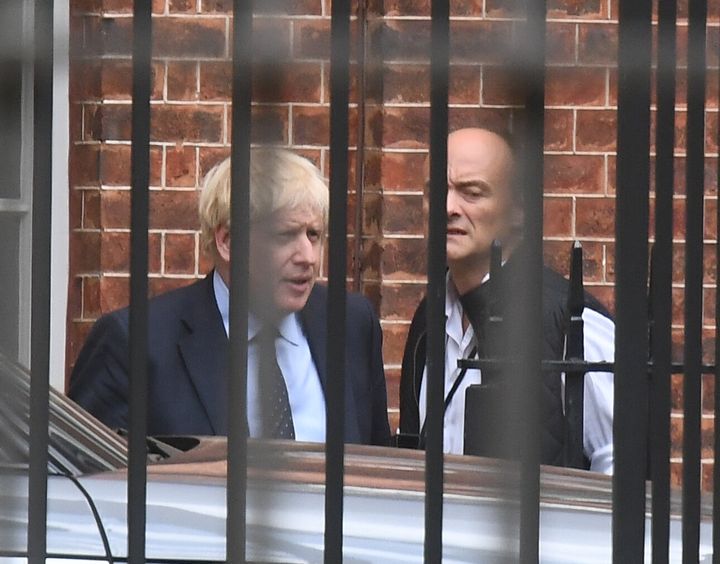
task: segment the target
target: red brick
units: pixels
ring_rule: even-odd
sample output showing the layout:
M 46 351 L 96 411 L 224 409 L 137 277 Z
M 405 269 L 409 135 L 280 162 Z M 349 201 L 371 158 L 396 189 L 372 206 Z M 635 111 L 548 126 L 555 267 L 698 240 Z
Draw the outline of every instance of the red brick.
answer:
M 411 320 L 418 305 L 425 294 L 425 284 L 383 284 L 382 289 L 382 297 L 380 314 L 384 320 L 391 321 L 409 321 Z
M 306 103 L 321 102 L 322 67 L 320 63 L 314 62 L 294 62 L 290 63 L 258 65 L 253 71 L 253 100 L 265 103 L 279 103 L 302 102 Z
M 718 135 L 718 112 L 705 112 L 705 147 L 707 152 L 716 153 L 718 152 L 718 145 L 717 141 Z
M 383 99 L 386 104 L 407 103 L 429 103 L 430 74 L 428 65 L 389 64 L 385 67 L 383 77 Z
M 199 226 L 197 207 L 198 192 L 185 190 L 166 190 L 160 191 L 152 190 L 150 196 L 150 215 L 149 220 L 151 229 L 195 229 Z
M 102 68 L 105 63 L 97 60 L 71 59 L 70 81 L 69 86 L 71 99 L 76 101 L 85 100 L 100 100 L 103 96 L 103 92 L 101 76 Z
M 544 179 L 545 191 L 551 193 L 583 193 L 600 194 L 604 192 L 604 160 L 602 156 L 577 155 L 546 155 L 545 162 L 545 172 Z
M 575 64 L 577 61 L 577 24 L 565 22 L 548 22 L 547 26 L 546 49 L 546 60 L 548 64 Z
M 613 110 L 577 110 L 576 139 L 576 149 L 579 151 L 615 151 L 617 132 L 617 113 Z
M 70 152 L 70 160 L 69 162 L 71 183 L 76 186 L 97 186 L 99 183 L 99 178 L 100 144 L 78 144 L 73 146 Z
M 213 58 L 226 56 L 226 18 L 221 18 L 171 17 L 173 18 L 154 18 L 153 23 L 153 55 L 157 57 L 166 57 L 181 58 L 186 57 Z
M 289 108 L 282 106 L 255 106 L 252 110 L 252 142 L 257 143 L 273 143 L 284 145 L 289 142 L 288 136 Z M 231 139 L 231 123 L 229 121 L 228 126 L 228 139 Z M 231 120 L 230 112 L 227 119 Z
M 578 51 L 578 62 L 581 64 L 597 64 L 611 66 L 617 66 L 618 36 L 618 26 L 608 23 L 583 23 L 578 26 L 579 30 Z
M 293 144 L 304 145 L 328 145 L 330 137 L 329 124 L 329 108 L 325 107 L 305 106 L 294 106 L 292 109 L 293 131 Z M 349 139 L 354 139 L 357 131 L 357 115 L 355 111 L 351 109 L 349 113 L 349 129 L 350 127 Z
M 103 190 L 101 193 L 101 220 L 103 228 L 130 228 L 130 190 Z
M 487 104 L 520 105 L 524 104 L 524 91 L 525 83 L 522 77 L 516 71 L 499 66 L 485 65 L 482 71 L 483 78 L 482 83 L 482 103 Z
M 573 110 L 559 110 L 547 109 L 545 112 L 545 129 L 544 146 L 545 150 L 554 151 L 569 151 L 573 150 Z
M 169 100 L 196 100 L 198 97 L 198 63 L 194 61 L 168 61 L 167 66 L 167 96 Z
M 400 368 L 387 368 L 385 371 L 386 386 L 388 406 L 388 414 L 391 432 L 394 433 L 399 426 L 399 397 L 400 375 Z
M 164 272 L 171 274 L 194 274 L 196 261 L 196 236 L 193 234 L 183 234 L 167 233 L 165 236 L 165 244 L 164 261 L 165 267 Z
M 153 277 L 149 279 L 149 296 L 156 296 L 188 285 L 195 281 L 195 279 L 179 278 L 161 278 Z
M 177 13 L 187 14 L 191 14 L 196 12 L 198 7 L 197 4 L 197 0 L 168 0 L 168 8 L 169 12 L 174 14 Z
M 424 148 L 428 146 L 429 119 L 429 108 L 409 108 L 386 108 L 383 120 L 383 143 L 385 147 L 408 148 Z
M 68 292 L 67 319 L 70 320 L 77 319 L 82 317 L 83 302 L 82 298 L 83 278 L 78 276 L 70 278 L 68 282 Z
M 684 322 L 685 293 L 683 288 L 672 288 L 671 293 L 672 298 L 671 315 L 672 325 L 682 325 Z
M 704 374 L 702 377 L 702 408 L 704 412 L 711 414 L 714 412 L 714 405 L 715 381 L 714 374 Z
M 201 147 L 199 151 L 199 178 L 203 179 L 205 176 L 213 167 L 226 158 L 230 156 L 230 148 L 228 147 L 219 148 L 213 147 Z M 199 182 L 202 186 L 202 180 Z
M 201 9 L 202 13 L 219 14 L 226 14 L 228 15 L 232 13 L 233 4 L 232 0 L 203 0 L 201 4 Z
M 132 96 L 132 61 L 122 60 L 105 59 L 99 71 L 99 78 L 101 82 L 102 99 L 106 101 L 109 100 L 130 100 Z M 163 85 L 165 73 L 163 64 L 155 63 L 151 67 L 151 78 L 152 82 L 151 95 L 151 99 L 157 100 L 162 99 L 163 93 Z
M 113 272 L 116 273 L 128 273 L 130 262 L 130 234 L 127 232 L 104 232 L 102 235 L 101 263 L 100 270 L 105 273 Z
M 707 326 L 715 326 L 716 322 L 715 307 L 716 309 L 716 294 L 715 289 L 703 288 L 703 324 Z
M 188 146 L 167 147 L 166 158 L 166 186 L 171 187 L 193 187 L 198 185 L 196 174 L 196 148 Z
M 397 153 L 383 152 L 381 164 L 382 170 L 382 178 L 381 185 L 385 191 L 394 190 L 422 190 L 427 177 L 426 166 L 427 155 L 424 153 Z
M 574 68 L 551 68 L 547 69 L 546 93 L 546 105 L 588 106 L 605 105 L 607 100 L 607 70 L 602 68 L 572 67 Z
M 388 323 L 384 323 L 382 327 L 383 331 L 383 358 L 385 363 L 391 365 L 401 365 L 403 353 L 409 327 L 409 324 Z
M 671 457 L 678 457 L 682 456 L 682 451 L 684 422 L 683 419 L 673 417 L 671 420 Z M 713 420 L 708 418 L 702 418 L 701 423 L 701 454 L 702 458 L 712 458 L 713 433 Z
M 596 18 L 603 18 L 607 17 L 607 4 L 602 0 L 550 0 L 547 5 L 548 17 L 554 18 L 565 17 Z
M 403 280 L 415 278 L 418 276 L 424 276 L 426 272 L 426 243 L 424 239 L 384 239 L 382 247 L 382 261 L 381 263 L 382 273 L 385 280 Z
M 424 217 L 422 201 L 423 199 L 421 195 L 397 195 L 385 194 L 384 199 L 383 233 L 423 234 Z
M 106 313 L 121 308 L 126 307 L 129 303 L 130 294 L 129 277 L 122 277 L 102 276 L 100 280 L 100 305 L 102 313 Z
M 585 241 L 582 242 L 583 252 L 583 281 L 587 284 L 602 282 L 604 280 L 603 273 L 603 265 L 604 253 L 602 244 Z M 572 244 L 572 241 L 546 241 L 544 244 L 544 251 L 543 255 L 546 264 L 567 277 L 569 273 L 569 268 Z
M 385 0 L 383 3 L 384 14 L 386 18 L 391 18 L 400 16 L 404 17 L 417 16 L 422 16 L 429 17 L 431 13 L 430 8 L 430 0 Z M 457 2 L 455 2 L 451 8 L 452 9 Z
M 103 145 L 100 154 L 100 183 L 105 186 L 130 186 L 131 162 L 131 150 L 129 145 Z M 158 186 L 161 182 L 162 162 L 162 149 L 159 147 L 150 147 L 150 185 Z
M 76 279 L 82 282 L 82 294 L 83 300 L 81 317 L 84 319 L 96 319 L 101 315 L 100 300 L 100 279 L 96 277 L 84 277 Z
M 330 56 L 330 19 L 323 19 L 321 20 L 297 20 L 293 22 L 293 41 L 292 52 L 294 56 L 303 59 L 329 60 Z M 353 47 L 357 41 L 352 29 L 350 41 L 352 54 L 351 59 L 355 56 Z
M 704 201 L 705 205 L 704 218 L 705 222 L 704 233 L 704 239 L 716 239 L 718 234 L 717 229 L 717 211 L 718 213 L 717 199 L 710 199 L 706 198 Z M 683 210 L 684 212 L 684 205 Z
M 572 234 L 572 220 L 573 216 L 572 211 L 572 199 L 561 197 L 557 198 L 551 197 L 547 197 L 543 199 L 544 233 L 545 237 L 570 237 Z
M 199 90 L 199 98 L 204 101 L 229 100 L 231 96 L 232 82 L 232 65 L 230 61 L 201 61 L 199 64 L 200 85 Z
M 450 21 L 450 60 L 455 62 L 482 63 L 494 63 L 512 60 L 515 48 L 512 37 L 513 23 L 508 21 Z
M 71 233 L 70 238 L 70 262 L 72 271 L 77 274 L 96 273 L 100 267 L 100 244 L 101 234 L 97 231 L 76 231 Z
M 96 229 L 101 227 L 101 196 L 99 190 L 84 190 L 80 191 L 72 191 L 81 194 L 82 204 L 82 227 L 85 229 Z
M 217 142 L 223 142 L 223 124 L 224 112 L 221 106 L 197 106 L 182 108 L 161 106 L 152 108 L 151 115 L 151 141 Z

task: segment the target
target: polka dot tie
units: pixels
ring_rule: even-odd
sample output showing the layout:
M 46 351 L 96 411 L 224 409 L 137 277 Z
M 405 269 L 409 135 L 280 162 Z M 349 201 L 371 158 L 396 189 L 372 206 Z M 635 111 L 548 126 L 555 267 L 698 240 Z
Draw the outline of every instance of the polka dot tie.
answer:
M 258 335 L 259 353 L 259 364 L 258 368 L 263 430 L 262 438 L 295 439 L 295 434 L 291 411 L 286 384 L 277 361 L 277 355 L 275 345 L 275 340 L 279 335 L 276 327 L 267 327 L 262 329 Z

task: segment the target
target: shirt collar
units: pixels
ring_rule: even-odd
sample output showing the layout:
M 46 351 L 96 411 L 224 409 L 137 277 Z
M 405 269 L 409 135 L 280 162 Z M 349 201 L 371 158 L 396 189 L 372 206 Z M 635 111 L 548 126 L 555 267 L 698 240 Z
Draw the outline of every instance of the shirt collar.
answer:
M 227 335 L 229 331 L 229 289 L 216 269 L 213 275 L 213 283 L 216 300 L 225 328 Z M 282 318 L 278 324 L 278 331 L 283 339 L 296 346 L 302 341 L 302 331 L 298 317 L 296 313 L 292 313 Z M 248 341 L 252 340 L 257 334 L 262 326 L 262 322 L 254 315 L 251 312 L 248 317 Z

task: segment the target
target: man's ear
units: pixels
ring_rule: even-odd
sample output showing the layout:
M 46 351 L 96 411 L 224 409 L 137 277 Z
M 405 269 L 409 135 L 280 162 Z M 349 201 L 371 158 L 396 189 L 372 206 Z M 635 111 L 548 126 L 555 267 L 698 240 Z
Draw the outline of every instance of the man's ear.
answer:
M 228 226 L 220 226 L 215 229 L 215 245 L 219 256 L 223 261 L 228 262 L 230 261 L 230 231 Z

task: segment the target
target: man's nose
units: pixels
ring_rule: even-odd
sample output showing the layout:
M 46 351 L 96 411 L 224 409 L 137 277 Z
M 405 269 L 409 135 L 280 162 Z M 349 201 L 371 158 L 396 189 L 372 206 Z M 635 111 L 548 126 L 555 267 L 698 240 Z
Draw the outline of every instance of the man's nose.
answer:
M 317 259 L 313 243 L 307 235 L 303 235 L 298 239 L 295 255 L 295 261 L 301 264 L 314 265 Z
M 457 196 L 454 190 L 448 188 L 446 202 L 447 214 L 448 218 L 459 215 L 458 202 Z

